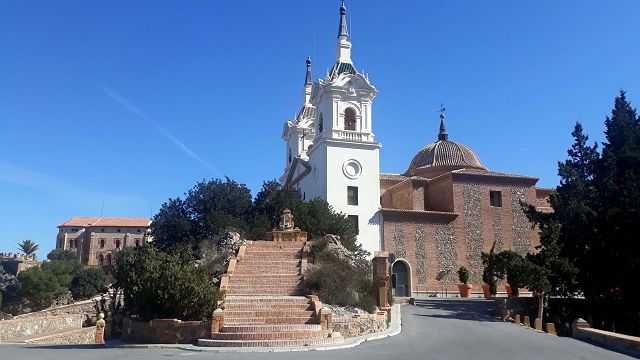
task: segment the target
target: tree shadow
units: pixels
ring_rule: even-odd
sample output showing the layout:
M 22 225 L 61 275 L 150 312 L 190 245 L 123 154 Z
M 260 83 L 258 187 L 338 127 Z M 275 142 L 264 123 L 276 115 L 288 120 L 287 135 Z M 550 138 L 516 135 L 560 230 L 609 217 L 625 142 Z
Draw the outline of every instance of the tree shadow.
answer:
M 418 316 L 435 318 L 450 319 L 467 320 L 483 322 L 495 322 L 502 321 L 495 315 L 494 301 L 474 300 L 449 300 L 444 299 L 440 300 L 416 300 L 415 306 L 428 311 L 428 314 L 414 313 L 413 315 Z

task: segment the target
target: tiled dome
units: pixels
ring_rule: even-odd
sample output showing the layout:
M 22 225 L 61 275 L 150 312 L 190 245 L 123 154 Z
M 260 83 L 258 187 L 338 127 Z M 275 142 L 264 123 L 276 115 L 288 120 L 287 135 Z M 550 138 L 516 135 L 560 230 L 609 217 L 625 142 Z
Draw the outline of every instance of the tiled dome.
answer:
M 425 146 L 416 154 L 411 162 L 409 169 L 444 167 L 450 167 L 473 168 L 487 170 L 482 164 L 476 154 L 469 148 L 465 145 L 448 140 L 448 135 L 445 128 L 444 121 L 444 110 L 442 108 L 440 118 L 440 128 L 438 136 L 438 141 Z
M 474 168 L 486 169 L 482 164 L 476 154 L 465 145 L 451 141 L 445 140 L 438 140 L 438 141 L 427 145 L 416 154 L 410 164 L 410 168 L 436 167 L 441 166 L 456 166 Z

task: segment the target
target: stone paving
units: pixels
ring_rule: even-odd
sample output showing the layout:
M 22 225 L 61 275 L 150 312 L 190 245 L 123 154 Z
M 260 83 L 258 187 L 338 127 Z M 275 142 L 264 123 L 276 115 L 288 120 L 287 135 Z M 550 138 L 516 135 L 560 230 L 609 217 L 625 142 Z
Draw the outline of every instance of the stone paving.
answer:
M 354 360 L 389 359 L 393 360 L 408 359 L 543 359 L 548 360 L 589 359 L 633 359 L 627 356 L 569 338 L 557 337 L 500 321 L 492 316 L 493 305 L 490 301 L 441 299 L 418 301 L 416 306 L 404 305 L 402 309 L 402 333 L 396 336 L 368 342 L 349 349 L 295 353 L 221 353 L 193 352 L 177 349 L 115 349 L 74 346 L 0 345 L 0 353 L 3 358 L 14 360 L 29 359 L 114 359 L 150 359 L 175 357 L 230 359 L 238 360 L 249 359 L 337 359 Z M 87 348 L 96 348 L 88 353 Z

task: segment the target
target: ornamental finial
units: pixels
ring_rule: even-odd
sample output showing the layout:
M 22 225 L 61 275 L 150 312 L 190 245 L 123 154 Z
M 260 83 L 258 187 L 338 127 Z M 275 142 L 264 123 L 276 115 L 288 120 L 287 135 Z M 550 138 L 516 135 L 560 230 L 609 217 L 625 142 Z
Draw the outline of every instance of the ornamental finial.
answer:
M 340 38 L 344 37 L 344 39 L 348 39 L 348 34 L 346 18 L 346 9 L 344 4 L 344 0 L 342 0 L 341 6 L 340 9 L 340 18 L 339 29 L 338 38 Z
M 448 139 L 448 134 L 446 130 L 444 122 L 446 109 L 442 103 L 441 102 L 439 111 L 440 113 L 440 127 L 438 136 L 438 140 L 441 141 L 447 141 Z

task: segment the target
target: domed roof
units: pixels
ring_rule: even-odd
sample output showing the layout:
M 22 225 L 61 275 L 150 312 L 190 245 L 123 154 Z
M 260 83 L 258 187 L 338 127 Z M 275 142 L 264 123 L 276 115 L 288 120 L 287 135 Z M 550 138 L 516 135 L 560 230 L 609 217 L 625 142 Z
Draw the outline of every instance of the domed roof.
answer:
M 440 132 L 438 136 L 438 141 L 429 144 L 422 148 L 413 158 L 410 165 L 410 169 L 444 167 L 453 167 L 486 169 L 476 154 L 469 148 L 462 144 L 448 140 L 448 135 L 444 126 L 444 114 L 441 114 Z

